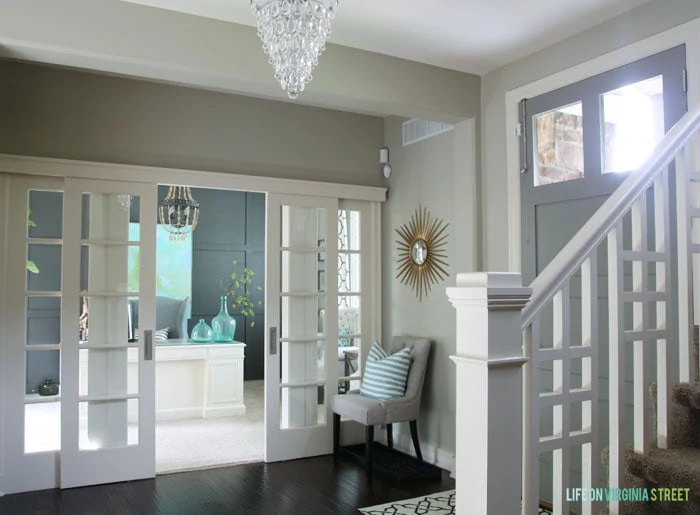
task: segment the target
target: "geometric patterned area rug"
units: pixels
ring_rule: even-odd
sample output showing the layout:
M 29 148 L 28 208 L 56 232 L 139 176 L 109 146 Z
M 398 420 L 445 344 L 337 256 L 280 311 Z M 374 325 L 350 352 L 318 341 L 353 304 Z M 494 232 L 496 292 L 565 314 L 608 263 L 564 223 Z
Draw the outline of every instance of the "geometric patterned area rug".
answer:
M 365 508 L 358 510 L 365 515 L 417 515 L 421 514 L 438 515 L 454 515 L 455 511 L 455 490 L 450 490 L 429 495 Z M 539 515 L 551 515 L 550 511 L 540 508 Z
M 362 514 L 369 515 L 409 515 L 429 513 L 431 515 L 451 515 L 455 513 L 455 489 L 426 496 L 394 502 L 376 506 L 365 508 L 359 510 Z

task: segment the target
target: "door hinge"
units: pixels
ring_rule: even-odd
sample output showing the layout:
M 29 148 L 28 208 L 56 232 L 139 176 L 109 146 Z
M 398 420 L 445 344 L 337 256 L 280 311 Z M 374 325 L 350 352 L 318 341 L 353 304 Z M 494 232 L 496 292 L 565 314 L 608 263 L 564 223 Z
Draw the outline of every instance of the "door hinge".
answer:
M 520 120 L 517 124 L 516 129 L 516 133 L 520 140 L 519 142 L 520 158 L 520 173 L 523 174 L 528 171 L 527 146 L 528 145 L 526 129 L 525 129 L 527 121 L 526 99 L 521 99 L 519 107 L 520 112 L 519 115 Z
M 687 70 L 683 68 L 682 73 L 682 91 L 687 93 L 688 89 L 688 85 Z

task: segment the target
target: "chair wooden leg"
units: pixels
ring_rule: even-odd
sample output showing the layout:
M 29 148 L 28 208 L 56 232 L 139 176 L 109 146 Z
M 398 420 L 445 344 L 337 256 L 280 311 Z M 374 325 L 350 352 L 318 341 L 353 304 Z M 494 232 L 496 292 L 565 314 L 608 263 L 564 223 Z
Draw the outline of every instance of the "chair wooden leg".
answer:
M 414 420 L 410 422 L 410 428 L 411 436 L 415 452 L 418 459 L 421 463 L 423 460 L 418 439 L 417 426 L 417 422 L 418 421 Z
M 387 447 L 391 449 L 392 447 L 393 449 L 393 437 L 392 424 L 387 424 L 386 426 L 387 440 Z
M 340 427 L 341 415 L 334 413 L 333 416 L 333 450 L 334 458 L 337 458 L 338 454 L 339 447 L 340 433 Z
M 371 473 L 372 467 L 372 446 L 374 439 L 374 426 L 369 425 L 365 427 L 366 444 L 365 455 L 366 459 L 366 463 L 367 471 Z

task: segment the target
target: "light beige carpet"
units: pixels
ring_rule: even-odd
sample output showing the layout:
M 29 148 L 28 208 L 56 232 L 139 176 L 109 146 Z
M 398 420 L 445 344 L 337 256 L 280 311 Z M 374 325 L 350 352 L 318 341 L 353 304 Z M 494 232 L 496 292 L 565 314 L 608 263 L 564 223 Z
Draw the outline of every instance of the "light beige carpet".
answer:
M 264 380 L 244 382 L 244 396 L 246 407 L 246 414 L 242 416 L 207 419 L 193 419 L 158 422 L 156 426 L 156 470 L 159 474 L 261 461 L 264 459 Z

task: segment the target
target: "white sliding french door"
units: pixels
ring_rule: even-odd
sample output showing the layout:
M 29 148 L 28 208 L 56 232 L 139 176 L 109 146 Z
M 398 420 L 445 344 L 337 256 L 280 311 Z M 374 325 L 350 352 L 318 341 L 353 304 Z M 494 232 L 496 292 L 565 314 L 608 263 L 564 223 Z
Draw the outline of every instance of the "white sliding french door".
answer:
M 3 178 L 6 195 L 0 203 L 0 236 L 5 244 L 6 260 L 0 285 L 2 310 L 0 334 L 0 493 L 6 494 L 57 487 L 57 464 L 60 457 L 60 428 L 61 394 L 55 392 L 56 384 L 52 385 L 51 395 L 40 395 L 38 386 L 49 381 L 60 384 L 61 337 L 60 332 L 63 180 L 59 178 L 10 175 Z
M 155 398 L 153 330 L 155 326 L 155 272 L 156 186 L 125 182 L 66 179 L 63 206 L 63 251 L 61 313 L 61 423 L 60 486 L 64 488 L 153 477 L 155 473 Z M 139 339 L 134 338 L 130 320 L 139 320 Z
M 336 394 L 338 386 L 337 347 L 338 322 L 337 263 L 338 258 L 337 199 L 275 194 L 267 194 L 266 356 L 266 417 L 265 460 L 271 462 L 332 453 L 331 397 Z M 326 263 L 333 264 L 326 273 Z

